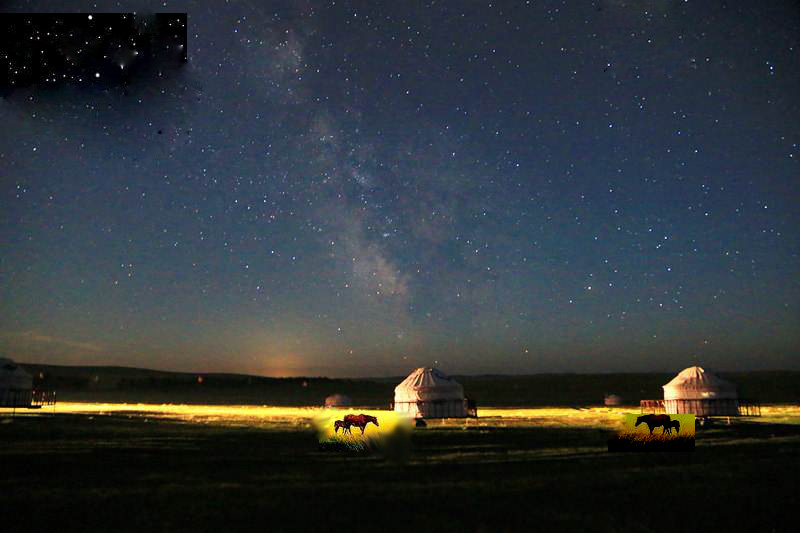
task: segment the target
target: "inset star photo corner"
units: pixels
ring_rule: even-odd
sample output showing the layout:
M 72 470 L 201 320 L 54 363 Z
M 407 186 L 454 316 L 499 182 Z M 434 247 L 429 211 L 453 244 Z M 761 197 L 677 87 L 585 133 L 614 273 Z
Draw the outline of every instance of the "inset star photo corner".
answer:
M 130 85 L 168 78 L 188 62 L 187 13 L 4 13 L 0 19 L 0 96 L 11 99 L 21 89 L 53 91 L 66 88 L 110 90 L 124 88 Z

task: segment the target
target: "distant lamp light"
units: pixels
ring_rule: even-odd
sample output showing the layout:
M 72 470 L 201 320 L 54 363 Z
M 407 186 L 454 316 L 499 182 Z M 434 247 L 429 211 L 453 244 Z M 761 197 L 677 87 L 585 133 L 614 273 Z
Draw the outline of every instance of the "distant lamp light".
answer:
M 198 384 L 202 384 L 204 380 L 203 376 L 198 376 L 197 378 L 197 382 Z
M 308 383 L 305 379 L 302 383 L 302 387 L 304 388 L 308 387 Z

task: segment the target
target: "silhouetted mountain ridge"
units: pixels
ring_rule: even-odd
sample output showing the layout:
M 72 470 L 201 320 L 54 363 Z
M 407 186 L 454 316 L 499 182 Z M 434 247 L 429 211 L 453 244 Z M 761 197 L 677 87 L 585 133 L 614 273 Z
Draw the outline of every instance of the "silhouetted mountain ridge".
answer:
M 118 366 L 67 366 L 19 363 L 34 376 L 35 387 L 57 391 L 59 401 L 270 405 L 299 406 L 322 405 L 326 396 L 336 393 L 347 394 L 358 406 L 387 407 L 392 399 L 394 388 L 406 376 L 370 378 L 291 377 L 279 378 L 230 373 L 199 373 L 177 372 Z M 605 394 L 613 393 L 622 397 L 626 405 L 637 405 L 641 399 L 663 398 L 662 388 L 676 373 L 610 373 L 600 374 L 556 373 L 521 375 L 486 374 L 480 375 L 453 375 L 463 386 L 467 396 L 477 401 L 479 406 L 506 406 L 510 407 L 576 405 L 601 405 Z M 740 397 L 759 400 L 763 403 L 800 403 L 800 371 L 755 371 L 750 372 L 719 372 L 721 376 L 737 385 Z

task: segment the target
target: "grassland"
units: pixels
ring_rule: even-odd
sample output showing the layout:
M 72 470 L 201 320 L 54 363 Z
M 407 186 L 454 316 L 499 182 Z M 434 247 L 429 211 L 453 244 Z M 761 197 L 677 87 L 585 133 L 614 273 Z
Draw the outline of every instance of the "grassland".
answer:
M 638 433 L 624 433 L 616 436 L 609 439 L 608 448 L 609 451 L 617 452 L 632 451 L 630 452 L 645 451 L 664 451 L 668 452 L 679 451 L 693 451 L 695 447 L 695 440 L 694 436 L 672 436 L 659 434 L 649 435 L 645 435 Z
M 321 451 L 312 423 L 318 411 L 311 409 L 220 406 L 116 405 L 63 404 L 54 411 L 13 418 L 0 414 L 0 513 L 5 531 L 299 531 L 340 529 L 446 531 L 792 531 L 795 525 L 792 513 L 800 467 L 800 408 L 785 405 L 766 408 L 764 417 L 698 430 L 693 453 L 608 453 L 606 446 L 626 409 L 484 409 L 480 419 L 436 421 L 412 433 L 410 455 Z

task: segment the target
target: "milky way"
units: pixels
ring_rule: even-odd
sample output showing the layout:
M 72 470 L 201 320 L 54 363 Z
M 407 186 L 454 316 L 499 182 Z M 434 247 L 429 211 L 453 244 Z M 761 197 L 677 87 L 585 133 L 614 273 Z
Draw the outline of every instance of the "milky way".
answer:
M 56 65 L 67 49 L 86 47 L 64 35 L 47 44 L 48 65 L 11 85 L 11 68 L 36 57 L 29 33 L 6 34 L 0 114 L 0 351 L 19 361 L 140 366 L 179 370 L 248 372 L 273 375 L 398 375 L 420 365 L 437 365 L 451 373 L 676 370 L 696 361 L 722 370 L 798 367 L 800 139 L 800 10 L 795 3 L 605 2 L 133 2 L 124 6 L 131 33 L 114 29 L 83 59 Z M 6 2 L 7 12 L 73 12 L 83 39 L 113 19 L 116 2 Z M 154 5 L 187 31 L 147 33 L 129 21 L 153 20 Z

